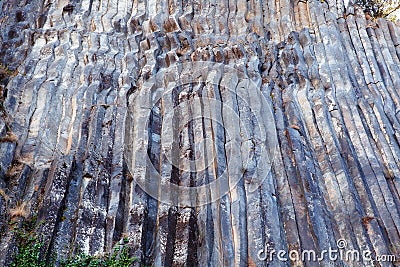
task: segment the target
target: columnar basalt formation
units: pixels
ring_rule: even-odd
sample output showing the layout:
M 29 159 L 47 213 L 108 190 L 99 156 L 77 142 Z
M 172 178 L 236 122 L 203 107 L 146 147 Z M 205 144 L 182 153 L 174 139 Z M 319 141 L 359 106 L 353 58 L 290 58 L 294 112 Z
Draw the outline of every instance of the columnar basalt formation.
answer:
M 10 220 L 20 225 L 33 216 L 37 216 L 34 232 L 44 240 L 43 258 L 56 254 L 58 260 L 82 251 L 90 255 L 107 252 L 124 237 L 128 237 L 131 254 L 139 258 L 135 266 L 267 266 L 287 266 L 289 262 L 262 260 L 258 252 L 267 245 L 276 250 L 314 250 L 318 253 L 329 248 L 337 249 L 337 240 L 346 240 L 346 249 L 369 250 L 375 255 L 400 255 L 400 27 L 384 19 L 366 20 L 362 10 L 342 1 L 293 1 L 285 0 L 267 1 L 249 0 L 223 1 L 87 0 L 23 1 L 3 0 L 0 4 L 1 45 L 0 59 L 14 74 L 3 81 L 0 128 L 0 266 L 9 266 L 17 250 L 16 238 Z M 146 104 L 134 98 L 147 90 L 157 91 L 163 82 L 149 83 L 153 77 L 172 66 L 200 61 L 215 62 L 242 73 L 255 84 L 271 107 L 272 114 L 257 122 L 265 129 L 274 129 L 278 143 L 271 171 L 255 191 L 250 192 L 251 182 L 246 176 L 260 170 L 260 144 L 273 138 L 254 129 L 247 141 L 224 114 L 222 109 L 218 110 L 199 100 L 194 111 L 186 106 L 167 123 L 163 120 L 170 110 L 196 95 L 211 96 L 238 111 L 238 116 L 252 124 L 252 116 L 239 100 L 230 100 L 223 90 L 224 86 L 240 91 L 240 80 L 228 74 L 208 73 L 204 81 L 180 86 L 175 88 L 172 79 L 164 87 L 173 89 L 151 108 L 151 116 L 146 118 Z M 241 178 L 231 191 L 214 202 L 192 207 L 163 203 L 148 195 L 138 184 L 138 179 L 146 179 L 147 164 L 152 164 L 167 182 L 178 185 L 195 186 L 212 182 L 224 169 L 236 174 L 241 170 Z M 173 153 L 181 160 L 195 158 L 196 144 L 205 139 L 203 146 L 216 154 L 206 175 L 196 175 L 193 169 L 202 167 L 190 165 L 190 172 L 180 169 L 163 156 Z M 320 262 L 289 261 L 292 266 L 391 266 L 397 263 L 333 261 L 326 257 Z M 222 125 L 199 119 L 187 124 L 181 123 L 206 112 L 221 118 Z M 240 153 L 244 149 L 252 150 L 254 163 L 242 170 Z M 229 142 L 238 148 L 236 162 L 226 163 Z M 27 206 L 25 216 L 11 216 L 9 211 L 22 203 Z M 179 79 L 191 77 L 197 70 L 179 69 L 173 74 Z M 137 157 L 139 150 L 148 154 L 151 163 Z M 224 133 L 230 129 L 237 134 L 229 137 Z M 148 135 L 137 135 L 143 129 Z

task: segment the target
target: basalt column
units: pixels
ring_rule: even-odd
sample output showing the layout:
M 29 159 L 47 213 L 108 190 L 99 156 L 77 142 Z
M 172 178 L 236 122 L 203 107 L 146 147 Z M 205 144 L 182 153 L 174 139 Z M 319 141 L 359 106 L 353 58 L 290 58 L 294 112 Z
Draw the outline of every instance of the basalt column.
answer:
M 303 261 L 293 253 L 285 262 L 270 251 L 313 251 L 319 256 L 326 250 L 370 252 L 372 260 L 383 255 L 400 257 L 400 26 L 384 19 L 366 18 L 360 7 L 341 1 L 239 0 L 235 1 L 121 0 L 33 0 L 25 1 L 3 0 L 0 5 L 0 266 L 10 266 L 20 251 L 20 229 L 29 229 L 29 235 L 41 241 L 40 258 L 50 266 L 59 266 L 62 260 L 81 254 L 103 255 L 124 242 L 137 266 L 396 266 L 396 260 L 374 262 L 364 257 L 356 261 L 343 257 Z

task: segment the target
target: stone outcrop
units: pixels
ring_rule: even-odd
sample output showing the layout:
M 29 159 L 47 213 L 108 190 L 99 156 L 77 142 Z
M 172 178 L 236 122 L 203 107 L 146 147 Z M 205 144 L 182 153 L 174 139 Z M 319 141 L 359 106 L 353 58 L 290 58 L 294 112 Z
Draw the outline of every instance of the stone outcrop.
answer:
M 138 257 L 137 266 L 263 266 L 267 264 L 257 253 L 267 245 L 277 250 L 322 250 L 338 247 L 338 240 L 345 240 L 347 249 L 370 250 L 375 255 L 400 255 L 400 27 L 383 19 L 367 20 L 360 9 L 342 1 L 264 1 L 252 0 L 222 1 L 86 0 L 24 1 L 2 0 L 0 4 L 1 45 L 0 59 L 14 74 L 3 81 L 0 128 L 0 266 L 9 266 L 17 250 L 15 232 L 11 230 L 10 220 L 20 225 L 33 216 L 37 217 L 34 233 L 44 240 L 43 258 L 56 254 L 59 260 L 82 251 L 88 254 L 98 254 L 108 251 L 124 237 L 128 237 L 131 255 Z M 240 178 L 227 194 L 204 204 L 159 201 L 140 186 L 140 181 L 151 181 L 150 166 L 160 174 L 160 183 L 191 187 L 208 184 L 227 172 L 227 182 Z M 321 262 L 290 261 L 292 266 L 391 266 L 397 263 L 333 261 L 325 259 Z M 242 79 L 253 82 L 261 95 L 247 93 Z M 224 107 L 212 106 L 195 95 L 215 99 Z M 208 168 L 202 172 L 196 172 L 205 162 L 193 161 L 199 155 L 203 156 Z M 26 205 L 25 212 L 12 216 L 9 210 Z M 171 89 L 156 102 L 150 103 L 153 96 L 166 89 Z M 209 61 L 224 66 L 227 71 L 222 73 L 210 66 Z M 243 94 L 243 99 L 232 97 L 224 87 Z M 190 120 L 208 113 L 215 120 Z M 250 163 L 243 168 L 243 153 L 250 155 Z M 271 266 L 289 265 L 274 258 Z M 257 124 L 249 107 L 258 110 Z M 167 69 L 188 64 L 196 68 Z M 255 177 L 263 176 L 262 181 L 253 186 Z M 168 160 L 168 155 L 176 157 L 177 165 Z M 185 100 L 191 100 L 194 108 L 185 105 Z M 271 171 L 263 173 L 270 161 Z M 242 129 L 252 129 L 243 137 Z M 206 67 L 208 72 L 195 76 Z M 170 112 L 180 105 L 179 113 Z M 163 72 L 161 80 L 153 79 Z M 203 66 L 192 63 L 206 61 Z M 186 84 L 176 85 L 182 79 Z M 229 116 L 229 107 L 235 111 Z

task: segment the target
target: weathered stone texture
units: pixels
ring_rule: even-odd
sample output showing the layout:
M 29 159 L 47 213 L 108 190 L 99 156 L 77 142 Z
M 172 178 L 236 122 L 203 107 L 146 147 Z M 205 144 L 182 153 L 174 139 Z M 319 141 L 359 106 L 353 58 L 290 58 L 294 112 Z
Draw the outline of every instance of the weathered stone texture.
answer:
M 349 248 L 371 250 L 375 255 L 392 254 L 400 256 L 400 27 L 383 19 L 367 20 L 360 9 L 344 5 L 343 1 L 268 1 L 250 0 L 224 1 L 86 0 L 24 1 L 2 0 L 0 4 L 0 61 L 18 73 L 3 85 L 0 125 L 0 187 L 6 194 L 0 196 L 0 266 L 8 266 L 16 250 L 14 233 L 10 231 L 8 210 L 22 202 L 27 202 L 31 215 L 38 213 L 38 223 L 34 231 L 46 240 L 46 249 L 60 258 L 76 253 L 77 247 L 92 255 L 108 251 L 125 236 L 129 238 L 132 254 L 140 259 L 136 266 L 262 266 L 267 263 L 258 259 L 257 252 L 267 244 L 276 249 L 313 249 L 317 251 L 336 247 L 336 240 L 345 239 Z M 273 107 L 273 123 L 264 122 L 263 128 L 275 127 L 279 146 L 270 172 L 260 187 L 253 193 L 245 173 L 262 172 L 260 166 L 247 169 L 234 190 L 217 201 L 200 207 L 178 207 L 159 202 L 145 194 L 136 183 L 140 179 L 148 179 L 146 161 L 135 154 L 139 150 L 147 152 L 165 182 L 189 186 L 212 182 L 224 168 L 239 174 L 242 150 L 254 150 L 253 162 L 261 158 L 257 149 L 268 139 L 266 132 L 250 132 L 253 142 L 239 142 L 241 132 L 234 124 L 218 125 L 205 121 L 195 121 L 188 126 L 182 123 L 206 111 L 216 118 L 229 118 L 228 114 L 199 102 L 195 111 L 189 108 L 163 125 L 168 108 L 175 107 L 197 94 L 214 97 L 233 107 L 251 124 L 251 117 L 239 100 L 230 98 L 221 88 L 205 84 L 174 89 L 157 104 L 151 116 L 148 140 L 138 133 L 147 127 L 146 102 L 138 103 L 133 96 L 145 90 L 158 91 L 160 84 L 146 84 L 150 77 L 174 64 L 196 61 L 218 62 L 244 73 L 259 85 L 259 89 Z M 172 167 L 160 154 L 192 159 L 196 144 L 205 138 L 217 156 L 210 171 L 201 176 Z M 207 80 L 240 89 L 235 76 L 208 75 Z M 370 262 L 349 263 L 324 260 L 322 266 L 372 266 Z M 231 142 L 239 164 L 226 162 L 227 148 Z M 184 69 L 172 75 L 189 78 L 194 74 Z M 275 258 L 271 266 L 288 266 Z M 261 105 L 251 94 L 248 98 L 254 106 Z M 227 129 L 236 134 L 226 137 L 223 132 Z M 132 152 L 130 160 L 125 159 L 127 150 Z M 300 262 L 290 262 L 294 266 L 306 266 Z M 164 87 L 174 88 L 174 82 L 170 82 Z M 202 166 L 189 165 L 196 170 Z

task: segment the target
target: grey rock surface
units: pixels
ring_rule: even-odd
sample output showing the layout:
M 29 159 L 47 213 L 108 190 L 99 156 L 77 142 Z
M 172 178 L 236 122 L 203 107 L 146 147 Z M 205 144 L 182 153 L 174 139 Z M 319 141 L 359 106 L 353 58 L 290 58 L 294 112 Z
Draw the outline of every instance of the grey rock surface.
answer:
M 338 241 L 346 240 L 346 249 L 369 250 L 374 255 L 394 255 L 400 257 L 400 27 L 385 19 L 367 20 L 360 8 L 338 1 L 240 0 L 234 1 L 76 0 L 2 0 L 0 4 L 0 60 L 13 74 L 2 80 L 0 115 L 0 266 L 9 266 L 17 250 L 14 226 L 37 216 L 33 232 L 44 239 L 43 258 L 53 255 L 59 260 L 81 252 L 93 255 L 108 252 L 125 237 L 129 240 L 129 253 L 138 258 L 134 266 L 381 266 L 398 266 L 399 262 L 378 262 L 323 259 L 319 262 L 264 260 L 258 254 L 266 245 L 276 250 L 313 250 L 319 253 L 330 248 L 338 249 Z M 173 188 L 197 188 L 215 182 L 217 190 L 179 191 Z M 14 216 L 9 211 L 19 207 L 26 204 L 25 214 Z

